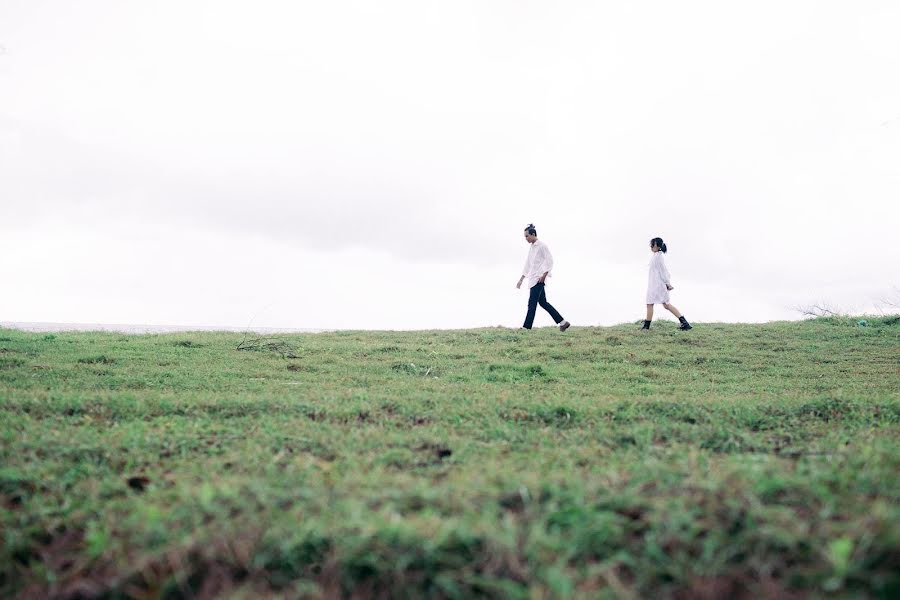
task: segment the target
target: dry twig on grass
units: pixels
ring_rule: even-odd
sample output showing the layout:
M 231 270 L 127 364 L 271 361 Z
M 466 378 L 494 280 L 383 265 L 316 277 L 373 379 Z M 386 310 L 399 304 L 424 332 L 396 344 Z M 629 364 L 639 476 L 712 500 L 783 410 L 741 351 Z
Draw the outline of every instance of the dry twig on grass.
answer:
M 838 317 L 847 316 L 846 312 L 839 308 L 831 305 L 825 302 L 819 302 L 809 305 L 801 305 L 795 306 L 795 310 L 804 316 L 813 317 Z
M 882 297 L 876 302 L 876 307 L 883 316 L 897 314 L 900 309 L 900 288 L 894 287 L 892 292 L 890 295 Z
M 282 338 L 268 336 L 263 336 L 250 339 L 243 339 L 235 349 L 239 351 L 251 351 L 274 352 L 279 354 L 284 358 L 300 358 L 299 353 L 299 349 L 288 341 Z

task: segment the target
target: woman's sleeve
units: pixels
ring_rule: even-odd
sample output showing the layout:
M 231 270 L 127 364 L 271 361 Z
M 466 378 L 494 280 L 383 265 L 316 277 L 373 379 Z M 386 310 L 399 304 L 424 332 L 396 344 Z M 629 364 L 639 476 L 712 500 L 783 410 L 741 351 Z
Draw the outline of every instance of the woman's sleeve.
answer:
M 662 280 L 665 284 L 670 285 L 670 275 L 665 263 L 663 256 L 659 253 L 660 254 L 658 262 L 659 262 L 659 273 Z

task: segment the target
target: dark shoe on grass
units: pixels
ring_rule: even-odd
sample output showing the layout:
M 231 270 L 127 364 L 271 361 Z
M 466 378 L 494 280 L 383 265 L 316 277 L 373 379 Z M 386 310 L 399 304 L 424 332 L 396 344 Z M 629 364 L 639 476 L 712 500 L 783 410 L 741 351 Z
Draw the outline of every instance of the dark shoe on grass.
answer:
M 564 332 L 569 328 L 571 324 L 566 320 L 564 320 L 559 326 L 560 332 Z

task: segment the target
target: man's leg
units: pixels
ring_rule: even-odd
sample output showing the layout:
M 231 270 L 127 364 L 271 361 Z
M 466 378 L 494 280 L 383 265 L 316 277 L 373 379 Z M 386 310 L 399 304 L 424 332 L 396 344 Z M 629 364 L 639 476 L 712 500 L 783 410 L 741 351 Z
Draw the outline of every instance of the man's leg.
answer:
M 543 288 L 542 284 L 538 284 L 531 288 L 528 303 L 528 309 L 523 327 L 526 329 L 531 329 L 534 321 L 539 295 Z
M 546 299 L 545 288 L 544 284 L 536 284 L 541 287 L 538 299 L 539 305 L 546 310 L 557 324 L 561 323 L 564 319 L 559 313 Z

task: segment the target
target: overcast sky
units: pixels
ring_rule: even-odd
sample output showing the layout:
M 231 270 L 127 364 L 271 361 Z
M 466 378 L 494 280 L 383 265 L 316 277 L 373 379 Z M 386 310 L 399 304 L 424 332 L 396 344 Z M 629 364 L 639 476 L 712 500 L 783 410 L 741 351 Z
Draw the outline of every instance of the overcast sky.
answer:
M 1 0 L 0 5 L 0 320 L 331 328 L 440 328 L 521 324 L 528 293 L 514 289 L 528 248 L 521 231 L 531 221 L 556 258 L 548 298 L 575 325 L 611 324 L 642 319 L 650 237 L 664 237 L 675 290 L 671 300 L 693 321 L 759 321 L 800 317 L 792 307 L 821 300 L 849 310 L 866 310 L 900 284 L 900 4 L 894 1 L 621 2 L 507 1 L 399 2 Z

